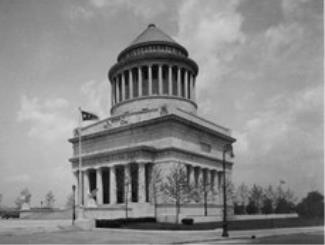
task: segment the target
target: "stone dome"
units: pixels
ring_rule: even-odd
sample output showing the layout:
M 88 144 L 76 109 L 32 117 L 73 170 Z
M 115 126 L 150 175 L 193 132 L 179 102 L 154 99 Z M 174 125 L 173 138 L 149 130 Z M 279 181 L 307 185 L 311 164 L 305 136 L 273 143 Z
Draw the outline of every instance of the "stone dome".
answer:
M 198 67 L 196 63 L 188 57 L 187 50 L 158 28 L 153 24 L 149 24 L 147 28 L 130 43 L 130 45 L 120 52 L 117 58 L 117 63 L 112 66 L 108 74 L 112 90 L 112 102 L 111 115 L 117 115 L 135 112 L 141 110 L 157 108 L 163 106 L 180 108 L 188 112 L 196 113 L 197 107 L 195 100 L 195 79 L 198 73 Z

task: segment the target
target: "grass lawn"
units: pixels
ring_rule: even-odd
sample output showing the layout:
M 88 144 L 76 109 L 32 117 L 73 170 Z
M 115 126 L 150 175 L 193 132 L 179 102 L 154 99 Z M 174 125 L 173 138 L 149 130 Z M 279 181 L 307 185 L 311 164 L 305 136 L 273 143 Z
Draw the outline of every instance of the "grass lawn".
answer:
M 279 228 L 292 227 L 315 226 L 324 226 L 324 220 L 319 218 L 315 219 L 289 218 L 284 219 L 275 219 L 255 220 L 251 220 L 229 221 L 228 226 L 230 230 L 241 230 L 262 229 Z M 222 226 L 222 222 L 196 223 L 192 225 L 177 224 L 159 223 L 152 220 L 143 221 L 137 222 L 137 220 L 131 220 L 126 223 L 122 220 L 118 220 L 113 223 L 103 223 L 97 227 L 114 227 L 130 229 L 153 230 L 209 230 L 223 227 Z

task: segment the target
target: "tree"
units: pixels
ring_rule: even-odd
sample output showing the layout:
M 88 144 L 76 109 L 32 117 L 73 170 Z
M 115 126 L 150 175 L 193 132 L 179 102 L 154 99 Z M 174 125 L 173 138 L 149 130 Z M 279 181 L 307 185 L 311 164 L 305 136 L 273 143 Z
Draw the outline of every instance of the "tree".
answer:
M 205 173 L 199 180 L 197 187 L 191 186 L 191 184 L 189 182 L 188 184 L 191 191 L 189 193 L 189 201 L 191 200 L 195 200 L 193 201 L 198 202 L 202 200 L 203 198 L 204 216 L 206 216 L 208 215 L 208 198 L 211 197 L 212 197 L 218 193 L 218 191 L 214 188 L 212 187 L 211 178 L 209 178 L 207 173 Z
M 246 212 L 249 214 L 256 214 L 258 211 L 258 209 L 256 205 L 256 202 L 250 199 L 248 204 L 246 208 Z
M 278 199 L 277 205 L 275 209 L 275 213 L 291 213 L 295 211 L 295 206 L 293 202 L 291 202 L 284 198 L 279 198 L 281 199 Z
M 235 214 L 245 214 L 246 212 L 246 206 L 248 205 L 249 199 L 249 188 L 243 182 L 237 189 L 235 193 L 234 202 L 234 210 Z
M 269 214 L 274 213 L 274 211 L 272 203 L 273 201 L 270 199 L 266 197 L 265 197 L 263 201 L 263 205 L 261 210 L 263 214 Z
M 74 198 L 73 193 L 70 193 L 67 198 L 65 206 L 67 208 L 73 208 L 74 200 Z
M 29 188 L 27 188 L 23 189 L 20 193 L 20 195 L 16 198 L 15 203 L 18 209 L 22 209 L 21 208 L 24 203 L 26 203 L 30 205 L 32 195 L 31 194 L 29 190 L 27 189 Z
M 297 206 L 296 210 L 299 215 L 299 216 L 309 218 L 318 217 L 323 218 L 324 216 L 324 196 L 320 193 L 316 191 L 312 191 L 307 194 L 307 197 L 303 198 L 303 199 Z
M 264 195 L 263 208 L 265 212 L 267 212 L 271 210 L 273 214 L 277 201 L 277 197 L 276 193 L 271 185 L 268 186 L 268 187 L 264 189 Z M 271 206 L 268 205 L 272 204 L 271 205 Z
M 179 223 L 179 219 L 180 209 L 183 203 L 185 203 L 188 199 L 189 194 L 190 192 L 190 188 L 187 182 L 187 175 L 186 170 L 183 164 L 179 163 L 176 164 L 176 165 L 172 167 L 169 174 L 166 179 L 166 180 L 163 184 L 163 189 L 166 195 L 174 201 L 175 203 L 176 219 L 176 223 Z
M 45 206 L 48 208 L 53 208 L 55 202 L 55 198 L 53 193 L 51 192 L 53 191 L 50 191 L 46 194 L 45 199 Z
M 162 181 L 162 177 L 161 170 L 157 165 L 153 167 L 151 175 L 151 187 L 153 199 L 154 205 L 154 213 L 156 219 L 157 217 L 157 212 L 158 200 L 161 188 Z
M 288 213 L 293 212 L 295 208 L 295 204 L 294 203 L 296 199 L 293 192 L 288 188 L 286 191 L 283 190 L 281 185 L 279 185 L 277 189 L 275 194 L 276 198 L 275 205 L 275 213 Z
M 254 184 L 251 190 L 250 191 L 250 198 L 249 196 L 250 202 L 254 202 L 254 205 L 257 209 L 257 213 L 260 213 L 263 202 L 263 188 L 255 184 Z

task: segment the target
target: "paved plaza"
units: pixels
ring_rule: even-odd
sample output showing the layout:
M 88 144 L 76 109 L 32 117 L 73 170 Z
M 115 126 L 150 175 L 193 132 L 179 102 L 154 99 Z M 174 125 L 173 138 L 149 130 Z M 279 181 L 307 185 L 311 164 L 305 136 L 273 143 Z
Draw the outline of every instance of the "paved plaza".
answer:
M 324 233 L 324 227 L 311 227 L 289 228 L 242 231 L 229 231 L 230 237 L 226 239 L 221 237 L 221 229 L 202 231 L 148 231 L 138 230 L 116 229 L 110 229 L 98 228 L 92 231 L 83 231 L 75 227 L 71 226 L 71 221 L 67 220 L 0 220 L 0 243 L 43 243 L 90 244 L 94 243 L 99 244 L 107 243 L 111 244 L 118 243 L 133 243 L 137 244 L 150 243 L 185 244 L 208 243 L 254 243 L 259 241 L 258 239 L 265 237 L 299 234 L 302 237 L 304 233 L 312 238 L 316 236 L 319 238 Z M 257 236 L 255 240 L 250 238 L 253 235 Z

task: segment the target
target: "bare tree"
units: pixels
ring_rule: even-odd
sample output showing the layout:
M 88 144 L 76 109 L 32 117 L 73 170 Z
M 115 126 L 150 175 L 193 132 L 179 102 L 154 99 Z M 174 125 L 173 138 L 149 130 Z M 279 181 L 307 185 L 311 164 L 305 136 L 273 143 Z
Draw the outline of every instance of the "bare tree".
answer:
M 252 201 L 255 205 L 257 209 L 257 212 L 260 214 L 263 203 L 263 189 L 262 187 L 255 184 L 254 184 L 250 191 L 250 201 Z
M 30 204 L 31 198 L 32 196 L 29 190 L 27 189 L 29 188 L 27 188 L 23 189 L 20 193 L 20 194 L 15 201 L 15 203 L 18 209 L 20 209 L 22 207 L 23 203 L 25 203 Z
M 166 195 L 175 201 L 176 221 L 176 223 L 179 223 L 179 219 L 180 209 L 183 203 L 184 204 L 188 199 L 188 197 L 190 192 L 189 187 L 187 181 L 187 175 L 186 170 L 183 164 L 179 163 L 177 163 L 171 170 L 169 174 L 166 179 L 166 181 L 163 185 L 163 189 Z
M 52 191 L 49 191 L 45 196 L 45 206 L 48 208 L 52 208 L 54 207 L 55 199 L 54 195 Z
M 156 219 L 157 217 L 157 212 L 158 200 L 161 188 L 162 182 L 162 177 L 161 170 L 158 166 L 154 166 L 152 170 L 151 177 L 151 186 L 153 199 L 154 205 L 154 215 Z
M 239 205 L 246 206 L 248 204 L 249 190 L 248 186 L 246 184 L 242 183 L 237 189 L 235 195 L 235 200 Z
M 74 200 L 74 198 L 73 193 L 70 193 L 67 197 L 67 198 L 65 206 L 67 208 L 73 208 Z

